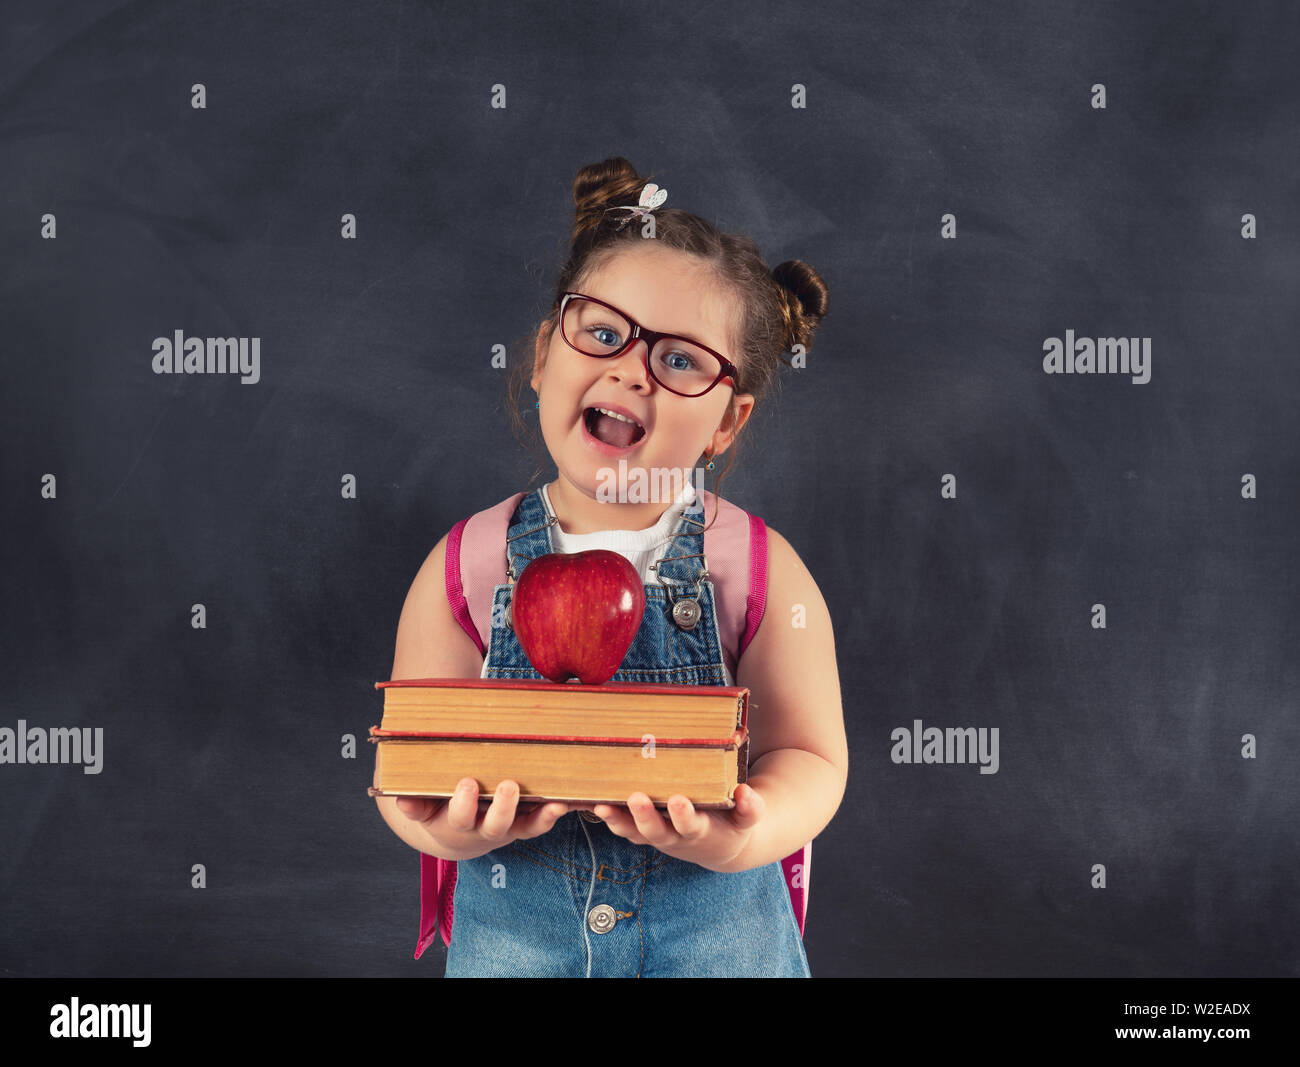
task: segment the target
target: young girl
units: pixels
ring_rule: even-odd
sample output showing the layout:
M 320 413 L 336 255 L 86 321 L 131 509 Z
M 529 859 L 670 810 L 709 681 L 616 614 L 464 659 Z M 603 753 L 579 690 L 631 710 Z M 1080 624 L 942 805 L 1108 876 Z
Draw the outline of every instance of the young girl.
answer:
M 643 792 L 629 795 L 626 806 L 520 805 L 518 784 L 502 781 L 484 812 L 474 779 L 465 778 L 449 802 L 377 796 L 381 816 L 401 839 L 428 856 L 457 862 L 447 976 L 809 976 L 801 935 L 780 861 L 817 836 L 838 809 L 846 781 L 847 751 L 831 623 L 819 589 L 788 541 L 725 500 L 683 482 L 673 501 L 627 493 L 608 499 L 614 471 L 691 471 L 727 451 L 774 379 L 785 350 L 809 341 L 826 308 L 826 287 L 811 266 L 792 260 L 769 272 L 751 240 L 721 233 L 697 216 L 668 208 L 625 159 L 616 158 L 581 169 L 574 184 L 576 215 L 571 255 L 560 275 L 555 305 L 538 330 L 529 373 L 542 435 L 559 476 L 536 492 L 517 494 L 460 524 L 435 546 L 411 585 L 399 622 L 392 678 L 537 678 L 506 617 L 513 582 L 539 554 L 605 548 L 622 553 L 642 575 L 647 600 L 641 628 L 613 681 L 749 687 L 750 770 L 729 811 L 696 811 L 685 797 L 674 795 L 661 813 Z

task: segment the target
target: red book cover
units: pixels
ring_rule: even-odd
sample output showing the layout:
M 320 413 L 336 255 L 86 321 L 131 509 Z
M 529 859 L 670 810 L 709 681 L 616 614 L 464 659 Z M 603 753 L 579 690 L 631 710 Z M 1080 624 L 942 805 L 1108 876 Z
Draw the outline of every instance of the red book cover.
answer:
M 375 683 L 375 689 L 410 686 L 423 687 L 444 687 L 467 688 L 556 690 L 561 684 L 542 679 L 427 678 L 415 679 L 389 680 Z M 584 685 L 576 681 L 571 681 L 564 686 L 573 690 L 587 692 L 611 691 L 654 694 L 679 694 L 684 690 L 696 690 L 714 695 L 747 696 L 749 690 L 745 687 L 731 686 L 689 686 L 662 684 L 648 684 L 607 682 L 600 685 Z
M 470 732 L 410 731 L 386 730 L 376 726 L 370 726 L 369 739 L 376 742 L 385 739 L 428 739 L 457 740 L 622 745 L 640 747 L 646 743 L 646 737 L 606 737 L 585 735 L 497 734 Z M 729 737 L 713 739 L 708 738 L 666 739 L 656 735 L 653 742 L 659 747 L 691 748 L 726 748 L 743 744 L 748 736 L 746 727 L 740 727 Z

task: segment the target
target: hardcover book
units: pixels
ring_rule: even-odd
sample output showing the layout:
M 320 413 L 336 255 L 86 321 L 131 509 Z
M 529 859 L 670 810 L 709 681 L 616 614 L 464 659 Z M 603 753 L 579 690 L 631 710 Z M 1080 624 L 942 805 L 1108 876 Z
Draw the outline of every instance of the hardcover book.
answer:
M 643 791 L 660 807 L 679 792 L 701 808 L 731 808 L 736 784 L 746 781 L 748 766 L 748 688 L 616 683 L 598 685 L 510 679 L 417 679 L 375 683 L 385 694 L 382 726 L 371 728 L 369 740 L 378 746 L 377 785 L 370 788 L 371 795 L 449 797 L 460 779 L 474 776 L 486 803 L 502 779 L 519 783 L 522 802 L 625 803 L 631 792 Z

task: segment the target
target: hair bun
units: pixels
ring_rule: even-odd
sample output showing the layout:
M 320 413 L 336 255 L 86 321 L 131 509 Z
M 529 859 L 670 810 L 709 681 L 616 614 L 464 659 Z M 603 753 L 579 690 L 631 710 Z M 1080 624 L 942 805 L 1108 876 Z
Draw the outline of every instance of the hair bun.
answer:
M 790 260 L 782 263 L 772 270 L 772 277 L 782 291 L 787 331 L 787 350 L 797 344 L 808 345 L 821 319 L 828 313 L 828 287 L 816 270 L 802 260 Z
M 583 167 L 574 180 L 573 194 L 575 209 L 573 240 L 575 245 L 582 235 L 596 229 L 604 218 L 607 208 L 612 205 L 636 201 L 647 179 L 641 177 L 631 163 L 620 155 Z

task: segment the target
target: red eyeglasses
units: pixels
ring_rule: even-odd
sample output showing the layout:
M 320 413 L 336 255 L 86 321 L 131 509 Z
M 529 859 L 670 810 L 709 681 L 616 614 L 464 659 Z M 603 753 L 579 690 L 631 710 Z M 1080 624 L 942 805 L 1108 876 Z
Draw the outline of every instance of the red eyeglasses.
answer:
M 735 391 L 740 391 L 737 367 L 720 354 L 694 340 L 649 330 L 641 326 L 625 313 L 605 302 L 575 292 L 565 292 L 559 300 L 559 321 L 562 338 L 576 351 L 597 358 L 611 358 L 621 355 L 640 339 L 646 346 L 644 360 L 649 376 L 662 387 L 678 395 L 692 398 L 704 395 L 725 379 L 730 378 Z

